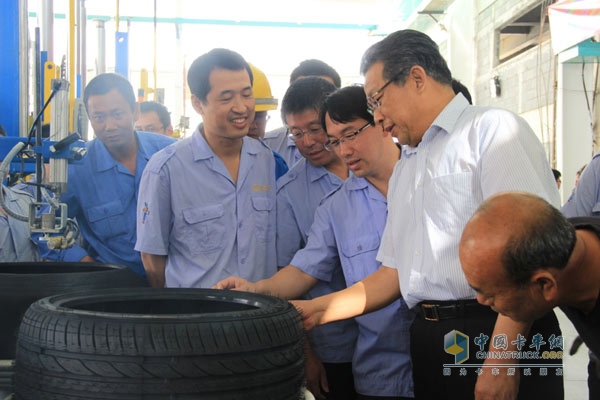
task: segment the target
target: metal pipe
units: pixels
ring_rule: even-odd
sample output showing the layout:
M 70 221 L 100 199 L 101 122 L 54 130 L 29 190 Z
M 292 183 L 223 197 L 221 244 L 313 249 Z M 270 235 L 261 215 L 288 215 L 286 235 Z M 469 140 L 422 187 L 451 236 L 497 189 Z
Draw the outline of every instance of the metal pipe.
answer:
M 85 6 L 85 0 L 78 0 L 78 8 L 77 12 L 78 16 L 78 52 L 77 73 L 80 78 L 77 88 L 78 93 L 82 94 L 87 82 L 86 71 L 86 63 L 87 21 L 87 14 Z
M 116 6 L 115 21 L 116 29 L 115 29 L 118 33 L 119 29 L 119 0 L 116 0 Z
M 40 27 L 35 27 L 35 64 L 34 69 L 35 83 L 35 107 L 34 105 L 35 115 L 39 115 L 42 111 L 40 106 L 41 102 L 42 91 L 41 72 L 42 68 L 41 61 L 40 36 Z M 35 155 L 36 169 L 36 181 L 39 185 L 44 183 L 43 170 L 43 163 L 42 154 L 39 153 Z M 36 133 L 35 138 L 35 144 L 39 149 L 42 145 L 42 118 L 36 118 L 36 125 L 35 129 Z M 41 186 L 36 186 L 36 202 L 41 202 L 42 197 Z
M 28 131 L 28 112 L 29 106 L 28 102 L 29 96 L 29 88 L 28 84 L 29 80 L 29 72 L 28 68 L 29 64 L 29 43 L 28 20 L 27 0 L 19 0 L 19 58 L 19 116 L 19 136 L 27 137 Z M 35 106 L 39 105 L 38 101 Z
M 49 62 L 54 60 L 53 49 L 53 39 L 54 25 L 53 23 L 54 19 L 54 15 L 53 0 L 42 0 L 42 7 L 41 30 L 41 50 L 47 52 Z
M 69 136 L 69 124 L 72 120 L 69 116 L 69 96 L 73 91 L 68 89 L 71 86 L 67 80 L 53 80 L 53 86 L 57 92 L 54 97 L 51 112 L 50 139 L 57 142 Z M 67 159 L 61 158 L 50 158 L 50 177 L 49 181 L 52 185 L 57 198 L 60 198 L 62 193 L 66 192 L 67 182 Z
M 106 73 L 106 56 L 105 33 L 105 20 L 96 20 L 97 34 L 97 51 L 96 70 L 96 74 Z
M 69 3 L 69 50 L 68 48 L 69 59 L 67 67 L 68 71 L 68 80 L 73 83 L 75 82 L 76 68 L 76 52 L 77 46 L 75 36 L 77 27 L 76 25 L 77 17 L 75 7 L 75 0 L 70 0 Z M 70 86 L 69 95 L 69 105 L 70 115 L 74 115 L 75 93 L 74 84 Z M 73 132 L 73 119 L 70 117 L 68 126 L 69 132 Z
M 154 100 L 158 102 L 157 95 L 157 40 L 157 0 L 154 0 L 154 37 L 153 67 L 154 80 L 153 82 L 154 96 Z

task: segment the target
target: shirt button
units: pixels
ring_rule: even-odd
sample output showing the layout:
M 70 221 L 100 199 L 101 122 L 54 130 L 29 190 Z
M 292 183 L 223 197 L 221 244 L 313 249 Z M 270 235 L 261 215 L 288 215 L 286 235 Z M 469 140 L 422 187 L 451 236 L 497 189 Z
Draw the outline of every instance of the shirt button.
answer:
M 238 228 L 242 228 L 242 224 L 243 225 L 241 221 L 238 225 Z
M 416 250 L 418 251 L 415 251 L 415 255 L 417 256 L 420 256 L 421 252 L 420 254 L 420 251 Z
M 244 258 L 240 260 L 240 263 L 243 264 L 245 263 L 245 258 Z

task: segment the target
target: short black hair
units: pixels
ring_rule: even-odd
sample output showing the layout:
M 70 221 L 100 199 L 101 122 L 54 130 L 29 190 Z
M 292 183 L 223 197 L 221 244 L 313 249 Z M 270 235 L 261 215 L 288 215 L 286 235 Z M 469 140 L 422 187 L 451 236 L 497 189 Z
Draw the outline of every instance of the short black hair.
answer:
M 560 171 L 556 169 L 552 168 L 552 170 L 555 180 L 558 180 L 562 175 Z
M 368 112 L 366 96 L 362 86 L 356 85 L 341 88 L 328 95 L 324 102 L 320 112 L 320 118 L 322 126 L 326 129 L 326 115 L 332 120 L 339 123 L 347 123 L 358 119 L 362 119 L 374 125 L 374 118 L 372 114 Z
M 246 70 L 249 75 L 251 85 L 253 82 L 253 75 L 250 66 L 240 54 L 232 50 L 221 48 L 216 48 L 196 58 L 192 63 L 188 71 L 187 76 L 188 85 L 191 93 L 197 97 L 200 101 L 205 102 L 207 95 L 211 90 L 209 78 L 212 71 L 219 68 L 234 71 Z
M 431 78 L 442 84 L 451 85 L 452 77 L 446 62 L 439 51 L 439 46 L 427 35 L 416 30 L 406 29 L 394 32 L 370 47 L 364 54 L 361 61 L 361 74 L 365 75 L 372 65 L 379 62 L 383 63 L 383 78 L 387 80 L 391 79 L 403 85 L 411 68 L 416 65 L 421 66 Z
M 544 200 L 539 198 L 540 206 L 535 206 L 530 217 L 523 221 L 523 226 L 517 229 L 509 239 L 502 254 L 501 259 L 508 277 L 516 285 L 525 286 L 535 271 L 541 269 L 555 268 L 561 270 L 565 268 L 575 246 L 576 238 L 575 228 L 560 211 Z
M 314 110 L 319 114 L 325 100 L 328 95 L 336 90 L 335 86 L 327 80 L 316 76 L 311 76 L 299 79 L 291 84 L 288 88 L 282 100 L 281 107 L 281 117 L 284 124 L 286 124 L 286 115 L 291 114 L 297 114 L 309 110 Z
M 158 116 L 161 123 L 165 128 L 171 125 L 171 119 L 170 114 L 167 108 L 162 104 L 158 102 L 154 101 L 145 101 L 140 103 L 140 113 L 155 112 Z
M 470 93 L 467 87 L 458 80 L 453 78 L 452 81 L 452 88 L 455 94 L 462 93 L 469 103 L 470 104 L 472 104 L 472 98 Z
M 335 69 L 323 61 L 316 59 L 309 59 L 301 62 L 292 72 L 290 76 L 290 85 L 300 77 L 317 76 L 326 76 L 331 78 L 336 88 L 341 88 L 341 77 Z
M 120 93 L 130 106 L 132 111 L 135 111 L 136 99 L 134 89 L 130 82 L 122 75 L 115 73 L 102 73 L 93 78 L 86 86 L 84 90 L 83 100 L 87 112 L 89 97 L 96 95 L 104 95 L 115 89 Z

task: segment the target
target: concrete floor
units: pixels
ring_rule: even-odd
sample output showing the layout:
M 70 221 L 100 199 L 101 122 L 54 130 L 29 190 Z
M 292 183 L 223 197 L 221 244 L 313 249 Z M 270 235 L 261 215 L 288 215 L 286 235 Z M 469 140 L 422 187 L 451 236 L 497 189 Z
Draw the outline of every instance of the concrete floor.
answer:
M 564 369 L 565 400 L 588 400 L 589 396 L 588 394 L 587 379 L 588 350 L 586 346 L 582 345 L 576 354 L 571 357 L 568 353 L 571 345 L 577 334 L 576 330 L 566 316 L 559 309 L 555 309 L 562 330 L 565 348 L 563 361 Z

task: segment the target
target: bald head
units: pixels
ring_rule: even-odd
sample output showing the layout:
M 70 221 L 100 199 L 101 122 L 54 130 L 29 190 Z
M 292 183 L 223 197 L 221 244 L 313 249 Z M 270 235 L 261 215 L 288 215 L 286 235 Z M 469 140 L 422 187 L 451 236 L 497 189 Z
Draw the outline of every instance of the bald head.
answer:
M 486 268 L 483 264 L 475 261 L 493 258 L 502 265 L 506 277 L 515 284 L 524 285 L 535 270 L 553 268 L 564 269 L 575 244 L 575 231 L 573 227 L 559 211 L 542 198 L 528 193 L 518 192 L 504 192 L 491 197 L 482 203 L 464 229 L 460 244 L 459 253 L 464 270 L 475 267 Z

